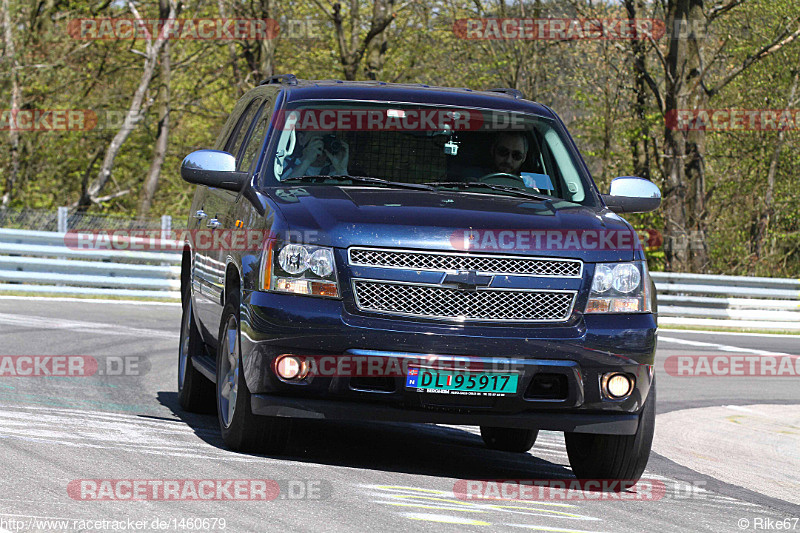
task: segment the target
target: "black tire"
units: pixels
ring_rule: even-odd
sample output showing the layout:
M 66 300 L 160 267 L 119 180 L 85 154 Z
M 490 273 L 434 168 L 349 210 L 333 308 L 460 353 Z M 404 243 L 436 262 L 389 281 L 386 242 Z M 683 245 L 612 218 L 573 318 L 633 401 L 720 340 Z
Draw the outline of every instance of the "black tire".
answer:
M 178 397 L 180 406 L 187 412 L 202 413 L 211 413 L 215 405 L 215 385 L 196 369 L 192 362 L 192 358 L 203 351 L 202 341 L 193 317 L 191 295 L 187 294 L 183 299 L 183 310 L 180 334 L 180 340 L 178 358 Z
M 538 430 L 532 429 L 508 428 L 498 427 L 480 426 L 481 435 L 487 447 L 491 449 L 511 452 L 526 453 L 532 448 L 538 435 Z
M 639 426 L 635 435 L 616 435 L 565 433 L 566 447 L 573 472 L 578 479 L 638 481 L 645 469 L 649 458 L 654 433 L 655 421 L 656 389 L 654 380 L 647 399 L 639 417 Z
M 243 452 L 262 452 L 270 454 L 282 453 L 288 443 L 291 427 L 291 419 L 253 415 L 251 407 L 251 395 L 246 384 L 242 369 L 240 345 L 239 308 L 238 301 L 230 298 L 223 311 L 218 340 L 216 397 L 219 423 L 223 440 L 231 450 Z M 233 410 L 229 409 L 231 390 L 235 395 Z M 237 365 L 236 369 L 230 369 L 235 360 Z

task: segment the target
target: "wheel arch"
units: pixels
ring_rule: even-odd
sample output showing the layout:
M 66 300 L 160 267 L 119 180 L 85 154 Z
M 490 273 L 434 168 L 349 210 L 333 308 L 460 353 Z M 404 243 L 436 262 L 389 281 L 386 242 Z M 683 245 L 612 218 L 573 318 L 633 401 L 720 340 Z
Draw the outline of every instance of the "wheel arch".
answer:
M 181 265 L 180 282 L 181 299 L 184 300 L 191 290 L 192 260 L 192 251 L 190 246 L 187 242 L 183 248 Z
M 223 298 L 223 308 L 227 303 L 231 295 L 236 294 L 240 303 L 241 303 L 241 284 L 242 276 L 238 265 L 233 258 L 228 257 L 226 263 Z

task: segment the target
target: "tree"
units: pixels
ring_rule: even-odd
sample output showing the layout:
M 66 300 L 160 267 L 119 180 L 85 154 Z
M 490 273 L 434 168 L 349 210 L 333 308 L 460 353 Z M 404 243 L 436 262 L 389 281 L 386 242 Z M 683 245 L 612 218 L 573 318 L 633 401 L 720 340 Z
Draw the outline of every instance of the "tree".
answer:
M 662 53 L 658 46 L 653 47 L 663 69 L 664 86 L 663 90 L 651 75 L 646 65 L 636 64 L 652 92 L 664 117 L 676 116 L 679 110 L 705 110 L 727 85 L 753 65 L 795 41 L 800 34 L 800 17 L 795 18 L 790 26 L 781 29 L 773 40 L 748 55 L 740 64 L 717 73 L 711 67 L 722 60 L 726 42 L 708 58 L 704 49 L 704 40 L 709 34 L 714 23 L 741 4 L 744 0 L 731 0 L 725 4 L 716 4 L 706 11 L 703 0 L 668 0 L 666 7 L 667 54 Z M 665 120 L 663 173 L 665 177 L 664 203 L 665 231 L 668 236 L 692 234 L 694 246 L 688 247 L 668 247 L 666 251 L 667 270 L 703 272 L 708 267 L 707 206 L 709 192 L 706 187 L 706 170 L 705 165 L 706 133 L 704 129 L 679 130 Z
M 348 16 L 343 13 L 341 4 L 337 2 L 327 8 L 320 0 L 313 0 L 319 8 L 333 23 L 339 54 L 339 60 L 346 80 L 355 80 L 366 50 L 370 51 L 365 74 L 368 79 L 378 79 L 388 47 L 388 43 L 384 32 L 397 16 L 397 12 L 408 6 L 411 2 L 401 5 L 397 10 L 393 10 L 395 0 L 373 0 L 371 16 L 366 34 L 362 38 L 361 29 L 364 24 L 361 15 L 361 0 L 350 0 Z
M 776 141 L 769 160 L 769 166 L 767 174 L 767 182 L 762 201 L 762 206 L 758 213 L 758 218 L 753 231 L 751 247 L 753 254 L 758 258 L 762 258 L 764 242 L 767 236 L 770 224 L 774 214 L 774 200 L 776 180 L 781 153 L 787 141 L 787 130 L 781 129 L 778 133 Z M 795 66 L 792 84 L 788 94 L 785 109 L 790 109 L 800 102 L 800 99 L 796 99 L 800 82 L 800 64 Z
M 154 73 L 159 56 L 168 39 L 167 31 L 159 31 L 156 36 L 147 35 L 145 39 L 144 66 L 138 86 L 134 94 L 122 125 L 106 149 L 102 164 L 96 178 L 86 189 L 76 203 L 79 209 L 85 211 L 93 203 L 99 203 L 128 192 L 128 190 L 118 192 L 105 197 L 98 196 L 110 179 L 115 160 L 122 146 L 140 121 L 151 102 L 144 103 L 145 97 Z M 128 6 L 135 19 L 139 21 L 144 20 L 133 2 L 128 0 Z M 174 19 L 177 9 L 174 0 L 169 0 L 169 6 L 168 19 Z
M 170 85 L 171 77 L 170 44 L 165 42 L 161 51 L 159 99 L 161 103 L 160 106 L 157 138 L 150 167 L 141 190 L 138 217 L 139 221 L 143 221 L 148 216 L 160 177 L 161 171 L 167 152 L 170 127 Z M 159 11 L 161 20 L 169 18 L 171 7 L 168 0 L 159 0 Z
M 10 168 L 5 181 L 5 189 L 0 203 L 0 207 L 7 208 L 11 200 L 20 170 L 20 134 L 18 129 L 14 124 L 20 109 L 21 97 L 21 92 L 19 76 L 19 65 L 15 49 L 11 10 L 8 0 L 2 0 L 2 16 L 4 32 L 4 48 L 3 61 L 7 66 L 10 77 L 11 90 L 10 109 L 10 123 L 9 134 L 11 158 Z

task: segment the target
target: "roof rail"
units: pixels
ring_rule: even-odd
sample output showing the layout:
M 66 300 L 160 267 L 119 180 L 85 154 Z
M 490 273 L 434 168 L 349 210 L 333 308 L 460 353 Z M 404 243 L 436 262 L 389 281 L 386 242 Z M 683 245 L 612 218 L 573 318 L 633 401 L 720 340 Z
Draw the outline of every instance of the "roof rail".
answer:
M 275 84 L 279 84 L 296 85 L 298 80 L 294 74 L 284 74 L 280 75 L 275 75 L 268 78 L 260 82 L 259 85 Z
M 487 92 L 495 92 L 507 94 L 517 99 L 524 99 L 523 93 L 517 89 L 509 88 L 492 88 L 487 90 Z

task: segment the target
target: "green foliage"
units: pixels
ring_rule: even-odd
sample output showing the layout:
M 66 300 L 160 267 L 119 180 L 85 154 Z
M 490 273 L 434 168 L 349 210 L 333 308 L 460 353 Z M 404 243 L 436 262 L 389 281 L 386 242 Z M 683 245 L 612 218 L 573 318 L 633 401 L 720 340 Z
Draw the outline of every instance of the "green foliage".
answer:
M 509 3 L 499 0 L 452 0 L 445 2 L 416 1 L 405 3 L 385 32 L 387 47 L 380 79 L 395 82 L 417 82 L 470 88 L 513 87 L 556 110 L 563 117 L 583 153 L 601 191 L 606 191 L 613 176 L 634 174 L 636 149 L 641 163 L 647 155 L 652 178 L 664 188 L 662 165 L 664 120 L 651 93 L 647 94 L 641 116 L 637 116 L 632 46 L 629 41 L 514 41 L 461 39 L 452 32 L 454 20 L 467 17 L 520 16 L 626 18 L 621 2 L 539 0 Z M 800 159 L 798 126 L 785 134 L 775 176 L 773 212 L 761 257 L 753 256 L 753 229 L 765 207 L 764 194 L 770 161 L 779 141 L 777 131 L 710 131 L 705 139 L 708 209 L 710 271 L 719 273 L 800 276 Z M 143 70 L 143 41 L 81 41 L 68 36 L 69 21 L 86 17 L 132 17 L 123 3 L 65 1 L 34 3 L 10 0 L 23 109 L 83 109 L 95 111 L 102 122 L 127 110 Z M 179 177 L 180 160 L 192 150 L 211 146 L 238 96 L 265 75 L 250 61 L 260 42 L 171 41 L 171 127 L 168 150 L 150 215 L 170 214 L 183 219 L 193 192 Z M 51 208 L 76 202 L 86 184 L 93 179 L 116 129 L 112 123 L 108 129 L 68 132 L 22 132 L 20 150 L 21 170 L 12 199 L 12 207 Z M 263 16 L 263 5 L 285 29 L 291 21 L 311 21 L 312 35 L 280 35 L 267 52 L 275 73 L 292 72 L 303 78 L 343 78 L 333 23 L 314 0 L 294 2 L 223 0 L 229 16 Z M 700 42 L 708 58 L 720 51 L 707 66 L 706 81 L 718 80 L 787 28 L 797 28 L 797 0 L 754 0 L 740 4 L 715 20 Z M 800 42 L 795 42 L 755 64 L 714 97 L 714 108 L 759 109 L 798 108 L 788 97 L 796 69 L 800 68 Z M 120 151 L 104 195 L 131 191 L 90 209 L 99 212 L 136 215 L 140 190 L 149 167 L 158 133 L 158 88 L 160 80 L 157 72 L 145 98 L 152 104 Z M 180 17 L 219 17 L 217 0 L 189 2 Z M 359 40 L 366 36 L 374 0 L 359 0 L 360 18 L 355 29 Z M 664 229 L 662 212 L 628 217 L 638 228 Z M 0 67 L 0 109 L 10 107 L 11 69 Z M 0 172 L 6 176 L 11 164 L 8 132 L 0 132 Z M 647 62 L 660 88 L 666 83 L 658 73 L 661 60 L 652 44 L 647 45 Z M 641 17 L 664 17 L 662 2 L 647 2 Z M 137 2 L 144 18 L 158 18 L 157 2 Z M 654 271 L 664 266 L 663 249 L 647 252 Z M 663 39 L 657 43 L 663 53 L 667 45 Z M 234 72 L 240 72 L 241 84 L 237 86 Z

